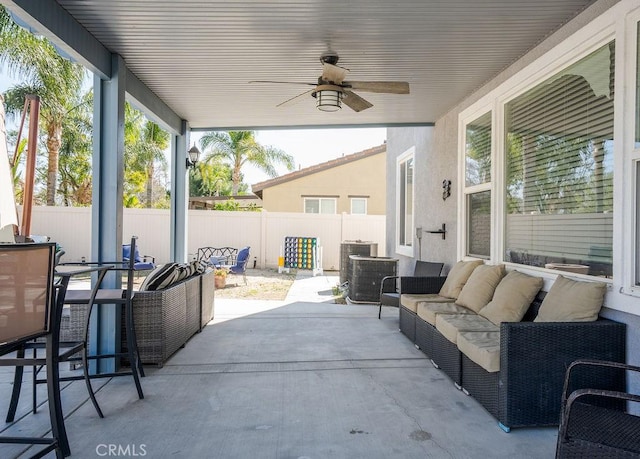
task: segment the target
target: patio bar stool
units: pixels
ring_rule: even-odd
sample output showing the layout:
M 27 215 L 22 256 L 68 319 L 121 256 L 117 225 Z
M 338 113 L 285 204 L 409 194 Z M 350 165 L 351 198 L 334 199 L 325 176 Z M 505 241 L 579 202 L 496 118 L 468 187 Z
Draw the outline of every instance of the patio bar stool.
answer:
M 124 310 L 125 325 L 124 330 L 126 336 L 127 352 L 116 352 L 112 354 L 100 354 L 88 356 L 88 360 L 95 361 L 103 359 L 113 359 L 124 357 L 128 359 L 130 366 L 130 371 L 118 371 L 91 375 L 91 378 L 99 378 L 132 375 L 139 398 L 143 400 L 144 396 L 139 377 L 145 377 L 138 349 L 134 323 L 132 303 L 133 295 L 133 285 L 135 269 L 135 260 L 133 256 L 126 262 L 119 262 L 83 263 L 87 265 L 112 265 L 110 271 L 127 271 L 126 288 L 118 289 L 99 289 L 92 304 L 90 300 L 91 290 L 67 290 L 64 303 L 70 305 L 120 305 Z M 90 321 L 90 316 L 93 308 L 88 306 L 83 329 L 85 339 L 87 339 Z M 135 254 L 136 236 L 131 239 L 131 251 Z M 70 376 L 61 380 L 77 380 L 79 376 Z

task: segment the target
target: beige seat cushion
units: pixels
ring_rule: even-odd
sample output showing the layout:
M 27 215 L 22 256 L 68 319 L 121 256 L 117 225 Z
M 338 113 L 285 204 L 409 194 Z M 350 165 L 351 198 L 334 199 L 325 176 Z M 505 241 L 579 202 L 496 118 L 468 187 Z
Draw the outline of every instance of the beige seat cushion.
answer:
M 487 305 L 480 310 L 479 314 L 498 325 L 502 322 L 517 322 L 521 321 L 533 300 L 543 286 L 543 279 L 515 271 L 511 271 L 502 279 L 496 288 L 493 298 Z
M 534 322 L 576 322 L 595 321 L 602 306 L 606 289 L 606 284 L 601 282 L 591 282 L 575 281 L 559 275 L 545 297 Z
M 451 298 L 443 297 L 438 294 L 402 294 L 400 298 L 400 302 L 402 306 L 414 312 L 417 312 L 418 303 L 423 302 L 437 303 L 444 302 L 454 302 L 455 300 Z
M 472 261 L 460 261 L 456 263 L 449 273 L 439 293 L 442 296 L 450 298 L 457 299 L 463 287 L 476 267 L 477 267 L 483 264 L 483 260 L 474 260 Z
M 476 314 L 438 314 L 436 317 L 436 329 L 446 338 L 453 343 L 457 343 L 457 336 L 459 332 L 468 331 L 499 331 L 499 327 L 488 320 Z
M 506 273 L 505 266 L 501 264 L 499 265 L 484 265 L 476 267 L 463 287 L 456 301 L 457 304 L 468 308 L 477 313 L 490 302 L 494 294 L 496 288 Z
M 474 314 L 474 312 L 462 306 L 460 306 L 452 302 L 446 303 L 431 303 L 419 302 L 417 308 L 417 316 L 435 327 L 436 316 L 439 314 Z
M 488 372 L 496 372 L 500 370 L 500 332 L 459 332 L 457 339 L 457 343 L 458 349 L 472 361 L 483 368 Z

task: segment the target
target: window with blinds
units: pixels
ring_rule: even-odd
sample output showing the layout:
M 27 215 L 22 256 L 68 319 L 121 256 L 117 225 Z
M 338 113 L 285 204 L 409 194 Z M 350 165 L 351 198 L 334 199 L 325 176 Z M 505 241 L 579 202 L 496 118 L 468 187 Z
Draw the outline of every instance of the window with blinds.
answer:
M 467 255 L 482 258 L 488 258 L 490 254 L 491 226 L 491 191 L 484 191 L 467 195 Z
M 328 214 L 336 214 L 337 203 L 335 198 L 304 198 L 304 209 L 305 213 Z
M 490 258 L 491 222 L 491 164 L 492 146 L 491 142 L 492 126 L 492 113 L 488 112 L 466 125 L 465 132 L 465 184 L 464 193 L 466 197 L 465 203 L 466 209 L 466 255 L 483 258 Z
M 351 214 L 356 215 L 367 215 L 367 198 L 351 198 Z
M 613 196 L 614 42 L 611 42 L 551 78 L 519 96 L 505 105 L 506 155 L 506 209 L 505 260 L 528 265 L 541 266 L 593 275 L 611 277 L 612 271 Z

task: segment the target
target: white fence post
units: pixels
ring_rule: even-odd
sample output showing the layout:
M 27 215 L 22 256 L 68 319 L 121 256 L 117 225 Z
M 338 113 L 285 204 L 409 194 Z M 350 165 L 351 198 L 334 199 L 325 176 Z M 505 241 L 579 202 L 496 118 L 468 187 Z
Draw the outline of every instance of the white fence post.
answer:
M 267 224 L 267 220 L 266 215 L 267 211 L 263 209 L 260 213 L 261 215 L 260 223 L 261 227 L 261 235 L 260 258 L 260 266 L 263 270 L 266 266 L 266 254 L 267 242 L 266 244 L 267 236 L 267 230 L 268 232 Z

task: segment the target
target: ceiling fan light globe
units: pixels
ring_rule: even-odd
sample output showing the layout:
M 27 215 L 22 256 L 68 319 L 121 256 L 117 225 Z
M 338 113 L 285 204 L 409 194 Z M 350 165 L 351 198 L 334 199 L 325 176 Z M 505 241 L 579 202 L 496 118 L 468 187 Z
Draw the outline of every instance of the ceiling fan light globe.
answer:
M 314 95 L 316 98 L 316 106 L 319 110 L 327 112 L 334 112 L 340 110 L 342 107 L 342 100 L 343 94 L 341 91 L 333 90 L 318 90 Z

